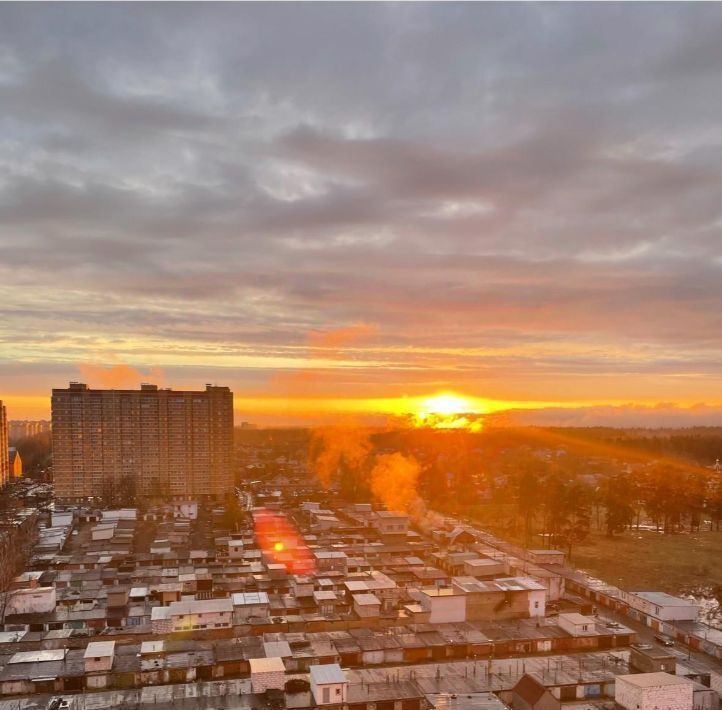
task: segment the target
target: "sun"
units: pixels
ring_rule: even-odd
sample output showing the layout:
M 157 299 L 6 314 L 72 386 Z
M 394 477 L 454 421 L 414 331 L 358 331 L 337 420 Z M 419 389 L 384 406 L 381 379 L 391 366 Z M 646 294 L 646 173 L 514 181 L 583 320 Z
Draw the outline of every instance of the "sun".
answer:
M 444 392 L 418 399 L 410 416 L 415 426 L 439 429 L 467 429 L 476 432 L 482 428 L 482 422 L 481 415 L 487 411 L 480 401 L 474 398 L 462 396 L 452 392 Z
M 448 415 L 461 414 L 474 412 L 474 407 L 470 401 L 466 398 L 455 394 L 447 393 L 442 393 L 422 400 L 421 405 L 419 409 L 420 413 Z
M 274 549 L 276 552 L 280 552 L 284 550 L 284 543 L 279 541 L 274 544 Z

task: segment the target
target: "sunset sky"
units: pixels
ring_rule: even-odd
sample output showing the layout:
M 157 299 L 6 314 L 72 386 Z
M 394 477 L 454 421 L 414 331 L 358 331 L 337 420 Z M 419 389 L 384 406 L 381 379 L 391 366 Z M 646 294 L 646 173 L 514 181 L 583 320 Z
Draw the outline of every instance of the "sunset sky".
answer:
M 398 412 L 437 392 L 460 392 L 481 411 L 532 408 L 545 423 L 722 423 L 722 5 L 712 4 L 53 4 L 2 4 L 0 11 L 0 391 L 11 419 L 49 416 L 49 390 L 77 379 L 98 386 L 136 387 L 142 380 L 176 388 L 203 388 L 205 382 L 228 385 L 236 394 L 237 420 L 288 423 Z

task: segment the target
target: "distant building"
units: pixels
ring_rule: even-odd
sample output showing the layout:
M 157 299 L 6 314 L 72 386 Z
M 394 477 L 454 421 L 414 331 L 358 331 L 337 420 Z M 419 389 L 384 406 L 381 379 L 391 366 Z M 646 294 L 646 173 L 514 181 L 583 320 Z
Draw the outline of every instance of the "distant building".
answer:
M 9 447 L 9 475 L 11 479 L 16 479 L 22 477 L 23 471 L 22 461 L 18 451 L 15 447 Z
M 6 408 L 0 399 L 0 487 L 6 485 L 10 477 L 9 451 L 8 442 L 8 429 Z
M 647 615 L 663 621 L 696 621 L 699 611 L 699 605 L 687 599 L 672 596 L 663 592 L 653 592 L 641 591 L 639 592 L 624 592 L 623 597 L 630 607 Z
M 46 420 L 12 420 L 8 422 L 8 436 L 10 441 L 15 442 L 21 439 L 30 437 L 50 431 L 50 421 Z
M 171 498 L 219 497 L 232 486 L 233 416 L 233 395 L 229 388 L 207 385 L 205 391 L 175 391 L 145 384 L 138 390 L 95 390 L 82 383 L 71 383 L 67 389 L 54 389 L 52 393 L 53 466 L 56 496 L 61 499 L 75 500 L 91 497 L 103 497 L 131 488 L 136 494 Z

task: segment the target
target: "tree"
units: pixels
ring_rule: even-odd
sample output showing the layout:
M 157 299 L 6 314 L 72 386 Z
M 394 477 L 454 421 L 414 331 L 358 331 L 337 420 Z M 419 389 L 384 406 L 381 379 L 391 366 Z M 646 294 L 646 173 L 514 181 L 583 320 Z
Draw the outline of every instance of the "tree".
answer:
M 238 532 L 245 517 L 245 513 L 237 497 L 234 492 L 228 492 L 224 499 L 224 505 L 223 522 L 224 526 L 233 532 Z
M 546 463 L 536 458 L 527 457 L 526 459 L 519 462 L 518 468 L 512 484 L 519 514 L 523 521 L 525 545 L 529 545 L 532 538 L 534 517 L 538 509 L 540 497 L 548 474 L 548 467 Z
M 557 543 L 561 546 L 566 546 L 568 558 L 571 558 L 573 546 L 584 541 L 588 537 L 591 525 L 591 492 L 590 487 L 574 478 L 564 482 L 561 491 L 563 497 L 558 524 Z
M 605 509 L 605 520 L 606 534 L 611 538 L 616 533 L 622 532 L 626 527 L 631 525 L 634 517 L 635 484 L 631 475 L 624 472 L 617 472 L 608 476 L 602 484 L 602 499 Z
M 687 500 L 683 476 L 679 466 L 663 463 L 661 464 L 654 464 L 646 471 L 644 486 L 644 503 L 645 509 L 655 522 L 658 530 L 661 526 L 666 535 L 675 532 L 681 521 L 682 514 Z

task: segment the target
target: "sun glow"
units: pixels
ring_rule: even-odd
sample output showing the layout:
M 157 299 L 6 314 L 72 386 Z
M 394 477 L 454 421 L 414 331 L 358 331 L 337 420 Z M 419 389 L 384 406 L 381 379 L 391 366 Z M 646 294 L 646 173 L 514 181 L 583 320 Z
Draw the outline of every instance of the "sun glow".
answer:
M 415 426 L 443 429 L 467 429 L 478 432 L 482 427 L 481 417 L 487 410 L 481 403 L 454 393 L 440 393 L 435 395 L 418 400 L 415 410 L 411 413 Z
M 420 408 L 420 412 L 447 415 L 462 414 L 473 410 L 473 407 L 468 399 L 457 395 L 444 393 L 424 399 Z

